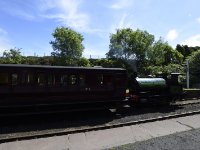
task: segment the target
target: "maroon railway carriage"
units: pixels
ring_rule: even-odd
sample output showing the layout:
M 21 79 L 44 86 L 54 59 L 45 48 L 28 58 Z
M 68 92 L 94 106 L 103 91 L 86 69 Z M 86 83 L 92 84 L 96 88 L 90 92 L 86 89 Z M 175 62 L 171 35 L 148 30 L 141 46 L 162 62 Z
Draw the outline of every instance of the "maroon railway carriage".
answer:
M 2 64 L 0 64 L 0 112 L 8 108 L 16 111 L 16 108 L 21 108 L 17 110 L 21 113 L 28 111 L 34 111 L 37 109 L 44 111 L 59 111 L 78 110 L 90 108 L 112 108 L 121 103 L 125 99 L 126 79 L 127 75 L 125 69 L 118 68 L 86 67 L 74 67 L 52 66 L 30 65 Z

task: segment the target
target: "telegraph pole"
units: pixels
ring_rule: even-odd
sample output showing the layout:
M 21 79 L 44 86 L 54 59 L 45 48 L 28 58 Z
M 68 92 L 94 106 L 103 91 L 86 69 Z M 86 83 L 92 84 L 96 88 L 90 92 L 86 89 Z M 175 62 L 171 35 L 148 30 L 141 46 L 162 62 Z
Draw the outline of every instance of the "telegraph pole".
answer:
M 187 84 L 187 88 L 189 88 L 189 59 L 186 59 L 186 76 Z

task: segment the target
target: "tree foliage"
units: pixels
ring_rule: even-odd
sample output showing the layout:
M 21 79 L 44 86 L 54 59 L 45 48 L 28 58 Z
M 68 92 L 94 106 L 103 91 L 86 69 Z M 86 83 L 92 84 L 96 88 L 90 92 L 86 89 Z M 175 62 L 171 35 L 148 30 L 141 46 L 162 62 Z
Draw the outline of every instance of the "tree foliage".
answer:
M 1 59 L 1 63 L 8 64 L 19 64 L 23 62 L 24 58 L 21 54 L 20 49 L 16 48 L 13 48 L 9 50 L 5 50 L 3 53 L 3 57 Z
M 91 66 L 90 62 L 87 58 L 81 57 L 82 58 L 78 59 L 77 64 L 78 66 L 85 67 L 90 67 Z
M 127 60 L 131 58 L 132 57 L 133 57 L 131 53 L 130 54 L 131 50 L 131 45 L 129 44 L 131 44 L 130 40 L 131 40 L 132 29 L 128 28 L 126 29 L 118 29 L 116 33 L 117 34 L 111 34 L 110 39 L 109 52 L 106 54 L 108 58 L 115 58 Z
M 41 57 L 33 56 L 22 56 L 21 53 L 21 49 L 15 48 L 14 49 L 6 50 L 3 52 L 3 57 L 0 57 L 0 63 L 3 64 L 22 64 L 39 65 L 54 65 L 54 61 L 52 56 L 45 56 Z
M 154 36 L 150 34 L 146 31 L 142 31 L 138 29 L 135 31 L 129 28 L 125 28 L 127 29 L 118 29 L 116 33 L 117 34 L 111 34 L 110 39 L 109 52 L 106 54 L 108 58 L 118 58 L 126 60 L 131 59 L 141 60 L 144 59 L 145 55 L 145 53 L 150 47 L 154 40 Z
M 139 74 L 145 74 L 152 68 L 153 70 L 154 66 L 156 66 L 165 72 L 165 68 L 173 64 L 179 64 L 178 68 L 183 61 L 184 57 L 182 53 L 173 48 L 166 42 L 161 39 L 161 38 L 157 41 L 154 40 L 154 35 L 151 34 L 146 31 L 143 31 L 138 29 L 135 31 L 129 28 L 124 28 L 126 29 L 118 29 L 116 33 L 115 34 L 111 34 L 110 39 L 109 52 L 105 55 L 107 55 L 107 58 L 116 59 L 120 59 L 129 62 L 131 62 L 131 64 L 136 64 L 137 69 L 136 69 Z M 151 67 L 148 66 L 153 66 Z M 154 71 L 149 71 L 152 72 Z
M 154 66 L 152 65 L 147 67 L 146 70 L 147 74 L 154 75 L 161 73 L 166 74 L 170 74 L 175 72 L 182 73 L 183 73 L 183 67 L 181 65 L 177 64 L 172 64 L 171 62 L 171 64 L 160 66 Z
M 170 63 L 181 64 L 183 61 L 183 55 L 179 52 L 175 50 L 166 42 L 164 42 L 161 38 L 153 44 L 152 49 L 151 48 L 148 52 L 148 58 L 152 65 L 162 66 L 163 65 L 169 65 Z
M 61 27 L 57 27 L 53 33 L 54 34 L 52 34 L 55 40 L 50 42 L 54 51 L 53 53 L 52 51 L 52 56 L 54 56 L 56 60 L 55 62 L 59 64 L 57 65 L 77 65 L 77 62 L 79 58 L 81 58 L 84 47 L 82 43 L 84 39 L 82 35 L 73 30 L 69 28 Z
M 191 47 L 186 46 L 188 45 L 183 45 L 177 44 L 176 49 L 177 51 L 181 53 L 184 57 L 185 60 L 188 56 L 189 56 L 194 52 L 200 49 L 200 47 L 199 46 Z
M 143 70 L 140 69 L 146 64 L 146 54 L 149 49 L 151 49 L 151 45 L 153 44 L 154 40 L 154 36 L 150 34 L 146 31 L 143 31 L 138 29 L 135 31 L 129 28 L 125 28 L 127 29 L 118 29 L 116 33 L 115 34 L 111 34 L 110 39 L 109 52 L 105 55 L 107 55 L 107 58 L 114 58 L 121 59 L 126 61 L 131 60 L 136 60 L 137 66 L 137 68 L 139 72 Z
M 192 82 L 200 81 L 199 76 L 200 78 L 200 49 L 196 51 L 191 54 L 192 55 L 188 57 L 189 61 L 189 65 L 190 73 L 192 78 Z
M 112 59 L 102 58 L 101 59 L 97 59 L 92 61 L 91 59 L 92 66 L 101 66 L 107 68 L 115 67 L 114 66 L 114 61 Z
M 25 58 L 23 62 L 23 64 L 36 65 L 40 65 L 39 57 L 33 56 L 29 56 L 25 57 Z

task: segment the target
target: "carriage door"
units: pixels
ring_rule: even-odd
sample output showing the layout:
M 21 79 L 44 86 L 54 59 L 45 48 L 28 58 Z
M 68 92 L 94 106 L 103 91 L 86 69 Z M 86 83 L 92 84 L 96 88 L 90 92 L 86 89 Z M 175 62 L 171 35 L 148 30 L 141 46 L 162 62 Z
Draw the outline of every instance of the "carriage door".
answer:
M 0 104 L 2 101 L 3 97 L 6 97 L 10 95 L 10 87 L 9 83 L 10 85 L 9 80 L 9 75 L 8 71 L 0 71 L 0 98 L 1 96 Z
M 119 73 L 115 74 L 115 92 L 116 96 L 123 96 L 124 95 L 125 97 L 126 83 L 126 74 L 122 74 Z
M 108 98 L 108 96 L 112 95 L 114 88 L 112 75 L 100 73 L 88 73 L 86 76 L 86 80 L 85 83 L 86 81 L 85 91 L 89 94 L 87 95 L 91 98 L 94 98 L 96 101 L 97 99 L 102 100 L 104 98 Z

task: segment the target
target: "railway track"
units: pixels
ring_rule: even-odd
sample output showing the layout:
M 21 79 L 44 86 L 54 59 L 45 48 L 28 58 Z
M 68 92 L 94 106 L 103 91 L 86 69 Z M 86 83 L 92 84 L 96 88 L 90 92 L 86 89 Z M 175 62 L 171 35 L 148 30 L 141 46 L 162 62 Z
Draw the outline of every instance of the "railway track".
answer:
M 69 130 L 65 129 L 57 131 L 53 130 L 53 131 L 44 132 L 40 131 L 41 132 L 35 132 L 31 134 L 27 134 L 15 135 L 10 136 L 0 137 L 0 143 L 10 142 L 14 141 L 27 140 L 39 138 L 43 138 L 48 137 L 65 135 L 70 134 L 85 132 L 92 131 L 102 130 L 106 129 L 115 128 L 119 127 L 132 125 L 146 123 L 151 122 L 164 120 L 181 117 L 193 115 L 198 114 L 200 114 L 200 109 L 198 110 L 185 112 L 181 113 L 177 113 L 164 116 L 160 116 L 146 119 L 142 119 L 135 121 L 130 121 L 122 123 L 109 124 L 109 123 L 103 125 L 99 125 L 94 127 L 84 127 L 80 129 L 73 129 Z
M 196 104 L 200 103 L 200 99 L 194 98 L 192 99 L 190 99 L 186 100 L 188 99 L 181 101 L 177 101 L 173 104 L 172 105 L 182 106 L 185 105 Z
M 177 101 L 173 103 L 171 103 L 171 105 L 178 106 L 188 105 L 193 104 L 198 104 L 200 103 L 200 99 L 197 99 L 193 98 L 195 99 L 184 100 L 180 101 Z M 11 113 L 5 114 L 0 112 L 0 117 L 4 117 L 8 116 L 6 117 L 13 116 L 22 116 L 27 115 L 27 113 L 22 112 L 16 113 Z M 59 113 L 63 113 L 65 112 L 62 108 L 61 110 L 51 111 L 47 111 L 43 112 L 42 113 L 47 114 Z M 35 115 L 33 114 L 37 115 L 42 114 L 40 113 L 42 112 L 37 111 L 33 112 L 29 112 L 28 111 L 28 115 L 32 115 L 30 114 Z M 91 107 L 90 110 L 97 110 L 96 108 L 92 109 Z M 141 105 L 143 108 L 143 103 Z M 82 110 L 80 109 L 79 109 L 80 111 Z M 85 110 L 84 108 L 83 111 Z M 35 109 L 37 109 L 36 107 Z

